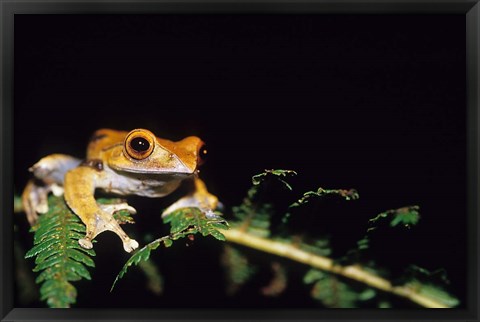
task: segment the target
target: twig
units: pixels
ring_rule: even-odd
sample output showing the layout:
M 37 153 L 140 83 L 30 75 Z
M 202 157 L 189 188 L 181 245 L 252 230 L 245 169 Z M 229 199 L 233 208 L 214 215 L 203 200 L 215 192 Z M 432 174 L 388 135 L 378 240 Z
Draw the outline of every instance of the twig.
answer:
M 227 230 L 221 230 L 228 242 L 232 242 L 265 252 L 283 257 L 326 271 L 352 279 L 383 291 L 388 292 L 407 299 L 424 307 L 431 308 L 449 308 L 449 306 L 418 292 L 413 288 L 406 286 L 393 286 L 390 281 L 376 275 L 363 269 L 357 265 L 342 266 L 337 264 L 330 258 L 313 254 L 297 248 L 289 244 L 265 238 L 255 236 L 235 228 Z

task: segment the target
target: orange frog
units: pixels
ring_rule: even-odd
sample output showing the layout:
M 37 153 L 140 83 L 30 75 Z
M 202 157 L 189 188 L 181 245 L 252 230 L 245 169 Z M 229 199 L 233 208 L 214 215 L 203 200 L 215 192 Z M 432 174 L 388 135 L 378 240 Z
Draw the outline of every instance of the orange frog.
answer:
M 218 203 L 218 198 L 208 192 L 203 181 L 198 178 L 198 168 L 203 162 L 206 152 L 205 145 L 199 137 L 191 136 L 176 142 L 157 137 L 150 131 L 143 129 L 136 129 L 129 132 L 106 129 L 100 129 L 93 134 L 87 149 L 87 158 L 83 161 L 68 155 L 53 154 L 43 158 L 29 169 L 36 178 L 29 181 L 22 195 L 22 202 L 29 221 L 32 226 L 37 220 L 39 214 L 48 212 L 47 196 L 51 192 L 57 196 L 63 195 L 67 204 L 86 226 L 86 236 L 78 242 L 83 247 L 89 249 L 93 247 L 92 240 L 100 233 L 109 230 L 115 233 L 121 238 L 125 251 L 130 252 L 139 247 L 138 243 L 127 235 L 113 217 L 115 211 L 124 210 L 136 213 L 134 208 L 125 203 L 103 205 L 96 202 L 94 195 L 96 188 L 119 195 L 136 195 L 155 198 L 166 196 L 178 188 L 181 182 L 187 179 L 194 180 L 193 191 L 173 204 L 164 211 L 162 217 L 182 207 L 199 207 L 207 215 L 212 215 Z

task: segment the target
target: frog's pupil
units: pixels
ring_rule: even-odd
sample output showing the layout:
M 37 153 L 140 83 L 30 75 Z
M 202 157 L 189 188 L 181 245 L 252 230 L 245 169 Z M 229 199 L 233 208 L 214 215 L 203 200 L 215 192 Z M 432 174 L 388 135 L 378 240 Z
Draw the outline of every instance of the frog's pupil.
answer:
M 133 149 L 139 152 L 144 152 L 148 150 L 150 146 L 149 142 L 146 139 L 139 137 L 132 139 L 130 144 Z

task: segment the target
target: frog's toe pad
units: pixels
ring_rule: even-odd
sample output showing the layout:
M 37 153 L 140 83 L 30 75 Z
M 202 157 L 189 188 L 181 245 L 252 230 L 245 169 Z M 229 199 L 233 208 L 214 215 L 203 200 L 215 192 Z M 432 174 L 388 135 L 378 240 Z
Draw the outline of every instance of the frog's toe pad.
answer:
M 64 188 L 61 186 L 57 184 L 52 184 L 50 188 L 51 188 L 52 193 L 57 197 L 59 197 L 63 195 L 64 193 Z
M 213 220 L 217 220 L 222 219 L 222 217 L 216 214 L 213 210 L 209 209 L 202 209 L 206 217 L 207 218 Z
M 133 239 L 129 239 L 129 240 L 124 241 L 123 246 L 125 251 L 129 253 L 138 248 L 139 246 L 138 242 L 137 241 Z
M 42 201 L 42 202 L 37 205 L 36 205 L 35 209 L 36 213 L 43 214 L 47 213 L 49 209 L 48 204 L 46 201 Z
M 86 249 L 92 249 L 93 247 L 93 245 L 91 241 L 86 239 L 79 239 L 78 242 L 80 245 L 82 247 Z

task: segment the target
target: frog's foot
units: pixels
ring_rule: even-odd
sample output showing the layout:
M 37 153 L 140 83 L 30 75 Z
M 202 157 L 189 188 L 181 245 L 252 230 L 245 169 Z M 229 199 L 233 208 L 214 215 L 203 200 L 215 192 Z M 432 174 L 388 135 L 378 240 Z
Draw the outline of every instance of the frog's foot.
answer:
M 123 246 L 125 251 L 130 253 L 131 252 L 139 247 L 139 243 L 132 239 L 127 239 L 129 240 L 123 241 Z M 85 238 L 81 239 L 78 240 L 79 244 L 86 249 L 90 249 L 94 247 L 91 240 L 93 239 L 86 236 Z
M 217 207 L 218 201 L 217 197 L 209 193 L 194 193 L 180 199 L 176 202 L 168 207 L 162 214 L 162 218 L 177 210 L 181 208 L 192 207 L 196 207 L 202 210 L 202 211 L 208 218 L 213 219 L 217 218 L 218 216 L 214 214 L 213 210 Z
M 99 234 L 105 231 L 111 231 L 118 235 L 122 241 L 125 252 L 130 252 L 134 250 L 139 247 L 138 242 L 133 239 L 129 238 L 127 234 L 123 230 L 118 223 L 113 217 L 112 214 L 100 209 L 99 214 L 95 214 L 93 220 L 89 220 L 86 225 L 86 234 L 84 238 L 79 240 L 79 244 L 83 247 L 89 249 L 93 247 L 92 240 Z M 110 209 L 115 209 L 114 205 L 111 205 Z M 127 209 L 125 206 L 121 209 Z M 129 208 L 133 209 L 132 207 Z
M 130 240 L 123 241 L 123 246 L 125 251 L 130 253 L 131 252 L 139 247 L 139 243 L 132 239 L 128 239 Z M 81 246 L 86 249 L 90 249 L 94 247 L 91 240 L 93 239 L 86 236 L 85 238 L 81 239 L 78 241 Z
M 112 231 L 120 237 L 123 243 L 124 250 L 127 252 L 131 252 L 140 246 L 138 242 L 133 239 L 129 238 L 127 234 L 123 230 L 113 216 L 114 213 L 121 210 L 127 210 L 131 214 L 136 214 L 136 209 L 132 207 L 125 202 L 120 202 L 122 203 L 98 205 L 102 211 L 101 216 L 97 216 L 96 224 L 97 234 L 106 230 Z
M 170 206 L 162 213 L 162 218 L 173 212 L 181 208 L 190 207 L 199 207 L 208 218 L 217 218 L 218 216 L 214 214 L 213 210 L 217 208 L 218 204 L 219 204 L 218 199 L 215 195 L 209 193 L 203 181 L 197 178 L 194 181 L 194 190 L 188 195 L 180 199 L 176 202 Z
M 38 214 L 42 214 L 48 212 L 48 195 L 51 190 L 51 185 L 38 185 L 34 180 L 30 180 L 27 184 L 22 194 L 22 202 L 25 213 L 26 213 L 28 222 L 33 225 L 37 222 L 38 218 Z
M 92 243 L 91 241 L 99 234 L 105 231 L 111 231 L 118 235 L 122 240 L 125 251 L 130 252 L 139 247 L 139 243 L 129 237 L 123 230 L 113 216 L 114 213 L 121 210 L 127 210 L 130 214 L 135 214 L 136 210 L 125 202 L 113 204 L 98 204 L 99 209 L 97 214 L 95 214 L 93 220 L 89 220 L 87 224 L 87 232 L 84 238 L 79 240 L 79 244 L 83 247 L 89 249 L 93 247 Z

